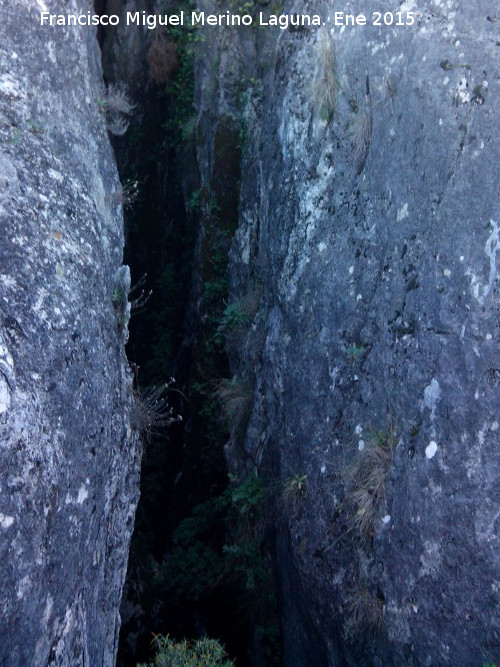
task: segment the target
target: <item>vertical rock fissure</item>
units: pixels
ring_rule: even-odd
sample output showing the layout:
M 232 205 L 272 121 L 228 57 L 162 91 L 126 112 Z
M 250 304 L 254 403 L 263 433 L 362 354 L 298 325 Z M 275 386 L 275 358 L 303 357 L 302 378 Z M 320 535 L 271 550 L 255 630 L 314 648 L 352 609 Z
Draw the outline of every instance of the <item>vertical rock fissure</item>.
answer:
M 237 350 L 237 337 L 246 328 L 257 306 L 257 286 L 245 301 L 231 304 L 229 293 L 228 256 L 238 222 L 241 173 L 241 123 L 230 113 L 208 123 L 196 116 L 192 104 L 194 89 L 193 35 L 167 32 L 147 35 L 134 43 L 131 32 L 108 30 L 99 35 L 105 79 L 109 90 L 119 86 L 136 105 L 126 134 L 113 139 L 121 180 L 125 222 L 125 261 L 131 268 L 132 284 L 145 278 L 136 294 L 132 288 L 130 300 L 153 291 L 149 298 L 131 318 L 127 354 L 136 371 L 136 391 L 144 393 L 176 376 L 168 400 L 185 421 L 168 429 L 154 429 L 150 440 L 144 443 L 141 482 L 141 492 L 122 607 L 122 630 L 118 665 L 132 665 L 151 657 L 151 633 L 169 634 L 177 639 L 207 635 L 220 639 L 239 665 L 278 664 L 279 630 L 270 561 L 271 540 L 264 530 L 264 490 L 251 461 L 241 465 L 241 456 L 229 455 L 231 480 L 228 476 L 227 455 L 241 437 L 247 418 L 252 385 L 249 377 L 240 377 L 229 359 Z M 210 153 L 210 166 L 204 161 Z

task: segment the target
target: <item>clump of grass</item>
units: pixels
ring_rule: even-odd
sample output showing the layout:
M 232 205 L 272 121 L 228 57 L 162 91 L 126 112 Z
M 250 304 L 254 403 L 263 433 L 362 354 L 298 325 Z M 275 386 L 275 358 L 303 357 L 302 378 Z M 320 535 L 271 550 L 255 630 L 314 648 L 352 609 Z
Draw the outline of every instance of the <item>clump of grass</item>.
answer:
M 348 490 L 345 501 L 348 515 L 348 530 L 357 534 L 359 538 L 367 539 L 373 536 L 376 517 L 385 498 L 385 484 L 393 459 L 393 453 L 397 440 L 394 428 L 390 425 L 387 429 L 373 432 L 365 444 L 364 449 L 360 451 L 356 460 L 347 473 Z
M 367 157 L 371 141 L 372 125 L 371 117 L 367 112 L 363 112 L 356 115 L 350 129 L 350 137 L 353 159 L 359 174 L 362 171 Z
M 123 206 L 125 208 L 130 207 L 134 204 L 138 197 L 139 193 L 139 182 L 136 180 L 128 180 L 121 185 L 120 189 L 116 190 L 113 194 L 113 200 L 115 204 Z
M 332 120 L 335 109 L 336 97 L 338 92 L 339 86 L 337 75 L 337 68 L 331 40 L 327 30 L 323 29 L 319 32 L 318 41 L 318 51 L 317 66 L 313 82 L 312 97 L 318 109 L 320 117 L 325 120 Z
M 290 508 L 295 508 L 300 501 L 307 495 L 307 475 L 301 475 L 298 473 L 282 482 L 281 496 L 279 503 L 283 509 Z
M 168 401 L 166 395 L 174 381 L 172 378 L 169 382 L 142 392 L 139 390 L 134 391 L 134 400 L 132 414 L 132 423 L 142 434 L 146 441 L 150 441 L 153 434 L 157 433 L 159 429 L 169 426 L 174 422 L 183 420 L 180 415 L 174 415 L 173 410 Z
M 129 119 L 126 117 L 132 115 L 136 107 L 135 103 L 132 102 L 129 96 L 125 85 L 121 83 L 119 84 L 110 84 L 104 93 L 104 97 L 99 100 L 99 104 L 101 111 L 105 114 L 107 127 L 109 132 L 117 136 L 121 136 L 125 134 L 129 126 Z
M 345 348 L 345 353 L 349 361 L 354 362 L 360 360 L 364 355 L 366 351 L 366 347 L 362 345 L 358 345 L 354 343 L 352 343 Z
M 138 665 L 138 667 L 234 667 L 234 662 L 229 659 L 224 649 L 217 640 L 206 637 L 193 641 L 184 640 L 176 642 L 166 636 L 156 635 L 153 640 L 156 650 L 156 654 L 153 662 L 148 664 Z
M 349 592 L 348 602 L 346 610 L 346 619 L 345 628 L 347 637 L 355 637 L 362 634 L 364 635 L 375 632 L 381 627 L 383 619 L 383 601 L 371 590 L 368 587 L 360 585 Z
M 281 497 L 282 504 L 286 506 L 293 505 L 307 494 L 307 474 L 295 474 L 284 482 Z
M 248 415 L 251 403 L 252 390 L 250 381 L 245 378 L 234 377 L 230 379 L 222 379 L 216 383 L 216 388 L 214 392 L 214 397 L 218 402 L 230 427 L 235 430 L 241 425 Z

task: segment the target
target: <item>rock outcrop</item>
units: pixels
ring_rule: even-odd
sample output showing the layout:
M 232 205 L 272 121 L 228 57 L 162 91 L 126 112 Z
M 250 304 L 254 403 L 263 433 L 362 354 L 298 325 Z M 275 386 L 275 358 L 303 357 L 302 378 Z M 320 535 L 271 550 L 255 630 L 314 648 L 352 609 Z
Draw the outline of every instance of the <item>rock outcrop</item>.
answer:
M 286 3 L 282 13 L 319 14 L 324 27 L 206 28 L 198 56 L 199 163 L 205 185 L 219 176 L 210 171 L 221 129 L 238 124 L 243 153 L 239 227 L 230 253 L 234 302 L 261 287 L 260 307 L 233 363 L 234 373 L 254 378 L 252 412 L 244 440 L 235 437 L 227 449 L 233 472 L 255 468 L 276 486 L 304 482 L 293 500 L 276 504 L 276 562 L 283 604 L 285 663 L 288 667 L 326 665 L 480 665 L 500 656 L 500 568 L 498 536 L 500 525 L 498 385 L 500 381 L 498 259 L 500 214 L 497 177 L 500 82 L 494 64 L 499 58 L 498 24 L 490 3 L 402 3 L 403 23 L 411 10 L 414 25 L 334 27 L 334 2 Z M 365 2 L 362 9 L 371 24 L 380 3 Z M 208 1 L 199 8 L 217 12 Z M 269 17 L 272 7 L 258 7 Z
M 121 189 L 104 117 L 105 95 L 94 28 L 40 27 L 40 10 L 55 14 L 87 12 L 89 2 L 7 0 L 0 2 L 0 287 L 0 561 L 0 664 L 12 667 L 30 665 L 114 665 L 120 621 L 118 611 L 126 568 L 128 547 L 138 495 L 139 455 L 137 433 L 131 426 L 132 386 L 123 348 L 127 322 L 126 300 L 114 278 L 122 262 L 123 230 Z M 113 307 L 122 302 L 122 313 Z

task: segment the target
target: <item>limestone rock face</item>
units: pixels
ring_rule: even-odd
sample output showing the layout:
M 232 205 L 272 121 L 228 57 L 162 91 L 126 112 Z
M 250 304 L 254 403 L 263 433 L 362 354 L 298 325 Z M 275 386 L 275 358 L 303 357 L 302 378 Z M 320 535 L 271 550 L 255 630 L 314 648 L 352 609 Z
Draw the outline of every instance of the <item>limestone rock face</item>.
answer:
M 0 546 L 0 664 L 12 666 L 39 665 L 114 665 L 119 627 L 119 606 L 138 491 L 138 445 L 128 417 L 133 398 L 122 342 L 124 333 L 113 303 L 114 276 L 121 264 L 123 240 L 119 182 L 102 112 L 103 89 L 95 30 L 39 26 L 42 8 L 53 14 L 87 12 L 89 2 L 6 0 L 0 2 Z
M 202 137 L 213 139 L 199 149 L 200 172 L 208 183 L 217 127 L 230 116 L 242 125 L 243 155 L 239 227 L 231 252 L 234 300 L 261 285 L 261 305 L 233 367 L 254 377 L 253 409 L 244 442 L 232 443 L 227 453 L 232 465 L 271 471 L 273 488 L 297 475 L 307 475 L 307 493 L 276 508 L 276 563 L 284 606 L 285 665 L 473 665 L 500 658 L 500 495 L 499 418 L 500 349 L 498 264 L 500 217 L 498 190 L 500 81 L 494 65 L 499 59 L 498 24 L 488 1 L 402 3 L 403 21 L 413 10 L 413 26 L 334 27 L 334 2 L 285 3 L 284 12 L 317 13 L 326 26 L 207 30 L 199 52 L 197 96 Z M 373 505 L 374 484 L 360 478 L 360 460 L 376 446 L 389 452 L 378 472 L 380 493 Z M 367 0 L 362 7 L 370 25 L 381 3 Z M 373 515 L 360 531 L 360 520 L 371 507 Z

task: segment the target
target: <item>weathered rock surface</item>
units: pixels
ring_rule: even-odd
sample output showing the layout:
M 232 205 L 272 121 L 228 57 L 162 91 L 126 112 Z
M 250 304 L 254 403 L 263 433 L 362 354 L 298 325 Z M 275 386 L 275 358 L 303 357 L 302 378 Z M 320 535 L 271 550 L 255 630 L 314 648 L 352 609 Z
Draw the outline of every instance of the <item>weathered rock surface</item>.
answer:
M 262 474 L 272 466 L 273 484 L 307 474 L 307 494 L 276 510 L 277 562 L 284 612 L 285 664 L 291 667 L 322 665 L 476 665 L 500 657 L 500 477 L 498 395 L 500 379 L 498 258 L 500 214 L 498 193 L 499 127 L 498 23 L 490 2 L 404 2 L 399 11 L 414 11 L 414 26 L 332 28 L 335 3 L 286 3 L 284 12 L 318 13 L 327 24 L 324 28 L 207 29 L 199 48 L 197 101 L 200 114 L 199 168 L 206 184 L 215 176 L 210 172 L 217 131 L 230 118 L 241 124 L 244 144 L 239 226 L 231 255 L 235 300 L 262 284 L 261 304 L 234 371 L 254 374 L 253 410 L 244 443 L 233 442 L 227 455 L 234 468 L 259 465 Z M 354 526 L 363 507 L 352 503 L 347 472 L 373 440 L 374 429 L 382 441 L 393 431 L 397 440 L 389 467 L 380 473 L 386 489 L 367 535 L 361 538 Z M 382 3 L 367 1 L 362 9 L 369 19 Z
M 100 103 L 103 93 L 98 50 L 94 29 L 39 27 L 39 11 L 45 7 L 50 13 L 86 13 L 89 2 L 8 0 L 0 2 L 0 459 L 1 481 L 0 506 L 0 664 L 10 667 L 32 665 L 114 665 L 119 627 L 119 606 L 138 491 L 138 445 L 130 424 L 131 384 L 122 344 L 127 313 L 116 313 L 113 304 L 114 277 L 121 264 L 123 240 L 120 187 Z

